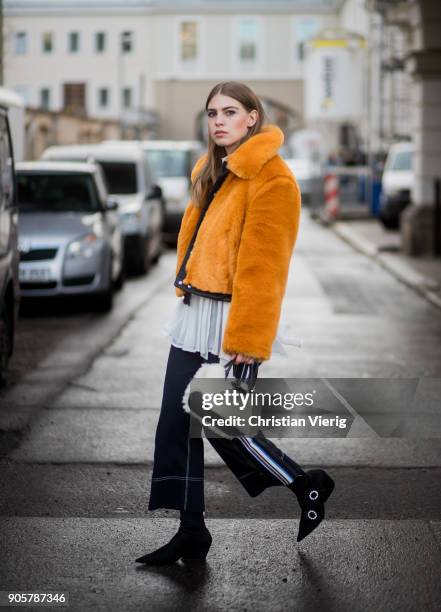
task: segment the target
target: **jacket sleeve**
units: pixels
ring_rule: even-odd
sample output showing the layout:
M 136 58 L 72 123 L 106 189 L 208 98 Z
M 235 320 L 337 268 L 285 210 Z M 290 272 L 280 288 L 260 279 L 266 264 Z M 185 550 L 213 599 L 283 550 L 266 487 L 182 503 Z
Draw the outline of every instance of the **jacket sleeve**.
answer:
M 237 259 L 236 269 L 233 281 L 232 298 L 221 350 L 229 354 L 243 353 L 260 361 L 268 360 L 271 355 L 271 348 L 277 332 L 288 275 L 290 260 L 297 236 L 300 218 L 301 196 L 297 182 L 291 177 L 279 176 L 272 179 L 260 188 L 249 204 L 244 223 Z

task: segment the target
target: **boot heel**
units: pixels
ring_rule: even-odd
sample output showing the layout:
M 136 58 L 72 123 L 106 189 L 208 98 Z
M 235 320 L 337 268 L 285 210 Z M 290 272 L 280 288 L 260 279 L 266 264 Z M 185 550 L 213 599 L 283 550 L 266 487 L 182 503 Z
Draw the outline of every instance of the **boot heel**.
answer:
M 151 565 L 168 565 L 177 562 L 180 558 L 185 559 L 194 559 L 204 561 L 212 542 L 212 536 L 206 528 L 202 534 L 180 527 L 178 531 L 168 543 L 160 548 L 137 559 L 136 562 Z
M 187 561 L 188 560 L 198 560 L 202 561 L 206 559 L 208 553 L 211 546 L 210 544 L 203 545 L 193 546 L 191 552 L 190 550 L 183 555 L 182 554 L 182 559 Z

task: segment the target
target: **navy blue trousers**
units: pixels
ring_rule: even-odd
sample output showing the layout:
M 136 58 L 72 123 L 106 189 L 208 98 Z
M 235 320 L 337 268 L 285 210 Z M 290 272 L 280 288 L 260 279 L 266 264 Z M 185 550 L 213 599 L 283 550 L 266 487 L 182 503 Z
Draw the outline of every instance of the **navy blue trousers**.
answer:
M 155 441 L 154 462 L 149 503 L 148 509 L 167 508 L 197 512 L 205 511 L 204 488 L 204 452 L 203 439 L 190 436 L 190 414 L 182 408 L 182 399 L 187 386 L 203 363 L 219 363 L 219 357 L 209 352 L 208 359 L 203 358 L 200 353 L 185 351 L 171 344 L 166 370 L 161 409 L 156 432 Z M 208 440 L 251 497 L 255 497 L 268 487 L 286 485 L 292 482 L 296 476 L 305 474 L 303 469 L 260 432 L 252 438 L 240 435 L 236 438 L 208 437 Z

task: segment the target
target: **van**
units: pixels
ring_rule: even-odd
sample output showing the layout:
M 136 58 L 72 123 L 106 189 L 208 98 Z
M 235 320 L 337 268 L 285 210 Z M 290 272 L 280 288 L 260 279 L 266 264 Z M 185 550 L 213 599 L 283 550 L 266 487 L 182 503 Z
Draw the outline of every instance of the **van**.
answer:
M 21 105 L 21 99 L 15 100 L 12 94 L 5 94 L 3 89 L 0 93 L 0 382 L 3 383 L 9 360 L 13 353 L 16 323 L 18 318 L 19 298 L 19 262 L 18 239 L 18 215 L 13 150 L 11 134 L 8 117 L 8 111 L 11 105 Z
M 382 177 L 382 189 L 380 199 L 380 210 L 379 217 L 384 226 L 389 229 L 397 229 L 400 225 L 400 217 L 401 213 L 409 204 L 411 200 L 411 194 L 414 183 L 414 175 L 412 166 L 413 160 L 413 152 L 414 148 L 412 142 L 400 142 L 392 145 L 389 150 L 387 156 Z

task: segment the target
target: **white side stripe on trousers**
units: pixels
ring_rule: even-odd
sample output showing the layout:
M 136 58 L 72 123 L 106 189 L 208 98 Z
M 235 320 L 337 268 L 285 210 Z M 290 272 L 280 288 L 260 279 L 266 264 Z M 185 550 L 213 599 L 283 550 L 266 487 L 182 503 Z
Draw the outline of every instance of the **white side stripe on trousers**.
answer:
M 287 485 L 294 481 L 295 477 L 290 474 L 261 447 L 257 444 L 253 438 L 242 436 L 238 436 L 238 438 L 251 455 L 253 455 L 266 469 L 280 480 Z

